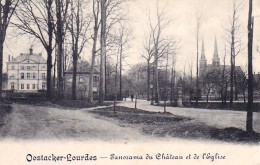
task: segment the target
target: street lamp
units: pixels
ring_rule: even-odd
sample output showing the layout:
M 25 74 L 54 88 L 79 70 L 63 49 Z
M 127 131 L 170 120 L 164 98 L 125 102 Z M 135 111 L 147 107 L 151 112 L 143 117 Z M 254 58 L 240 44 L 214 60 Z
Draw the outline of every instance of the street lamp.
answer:
M 153 84 L 150 84 L 151 94 L 152 98 L 151 96 L 151 105 L 154 105 L 153 94 Z

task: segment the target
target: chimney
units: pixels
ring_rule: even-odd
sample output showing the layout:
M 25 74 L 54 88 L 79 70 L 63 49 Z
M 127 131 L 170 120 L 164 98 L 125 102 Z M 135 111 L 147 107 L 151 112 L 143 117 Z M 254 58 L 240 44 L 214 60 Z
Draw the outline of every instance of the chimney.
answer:
M 11 56 L 9 54 L 8 56 L 8 61 L 12 60 L 11 59 Z
M 32 46 L 29 50 L 31 56 L 33 53 L 33 51 Z

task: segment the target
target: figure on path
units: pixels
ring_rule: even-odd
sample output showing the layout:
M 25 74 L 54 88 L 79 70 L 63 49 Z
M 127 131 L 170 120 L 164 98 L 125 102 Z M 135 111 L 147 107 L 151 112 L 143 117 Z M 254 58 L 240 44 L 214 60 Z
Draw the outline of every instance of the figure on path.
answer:
M 131 93 L 131 101 L 133 101 L 134 97 L 133 93 L 132 95 Z

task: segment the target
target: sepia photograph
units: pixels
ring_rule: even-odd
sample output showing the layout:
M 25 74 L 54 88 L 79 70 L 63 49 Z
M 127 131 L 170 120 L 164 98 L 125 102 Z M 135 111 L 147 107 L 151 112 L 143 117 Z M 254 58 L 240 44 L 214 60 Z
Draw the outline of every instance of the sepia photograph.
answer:
M 1 0 L 0 6 L 0 164 L 6 165 L 79 164 L 237 164 L 260 165 L 260 159 L 260 0 L 254 0 L 53 0 Z

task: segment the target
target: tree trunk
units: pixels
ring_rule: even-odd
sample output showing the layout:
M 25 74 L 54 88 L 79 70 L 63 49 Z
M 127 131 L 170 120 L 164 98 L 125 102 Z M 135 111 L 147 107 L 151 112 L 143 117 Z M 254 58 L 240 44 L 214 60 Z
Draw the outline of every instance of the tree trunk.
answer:
M 238 100 L 238 87 L 237 84 L 238 86 L 237 81 L 237 77 L 236 70 L 235 57 L 234 58 L 234 78 L 235 92 L 235 100 Z
M 48 100 L 51 100 L 52 96 L 51 91 L 52 88 L 51 83 L 51 78 L 52 62 L 52 48 L 49 48 L 48 52 L 46 53 L 48 54 L 47 57 L 47 94 L 46 96 Z
M 46 49 L 47 49 L 47 96 L 46 94 L 47 98 L 47 99 L 51 100 L 52 96 L 51 89 L 52 91 L 51 82 L 51 78 L 52 62 L 52 47 L 53 31 L 54 30 L 53 27 L 52 16 L 51 9 L 53 0 L 52 2 L 52 0 L 48 0 L 48 11 L 47 9 L 48 17 L 48 37 L 49 41 L 48 45 Z
M 76 85 L 77 87 L 76 83 L 77 84 L 76 80 L 77 76 L 77 62 L 78 58 L 77 57 L 77 53 L 75 52 L 73 56 L 73 71 L 72 86 L 72 100 L 76 100 L 77 99 L 76 94 L 77 90 Z
M 1 78 L 0 83 L 0 104 L 2 101 L 2 89 L 3 91 L 2 86 L 2 84 L 3 80 L 2 82 L 3 72 L 3 46 L 4 42 L 1 34 L 0 39 L 0 80 Z
M 197 36 L 196 37 L 197 43 L 196 47 L 197 49 L 196 64 L 196 106 L 198 106 L 198 101 L 199 97 L 198 99 L 199 93 L 199 88 L 198 90 L 199 86 L 199 79 L 198 81 L 199 77 L 199 63 L 198 65 L 199 61 L 198 62 L 199 54 L 199 49 L 198 51 L 199 47 L 198 49 L 199 45 L 198 46 L 199 42 L 198 44 L 199 40 L 199 27 L 197 27 Z
M 253 112 L 252 108 L 253 104 L 253 71 L 252 56 L 253 38 L 253 34 L 254 18 L 252 18 L 252 12 L 253 8 L 252 4 L 252 0 L 249 0 L 249 7 L 248 24 L 248 77 L 249 75 L 248 84 L 248 100 L 247 113 L 246 130 L 247 132 L 251 134 L 253 131 Z
M 63 57 L 62 59 L 63 53 L 63 26 L 61 13 L 61 9 L 62 3 L 61 5 L 61 0 L 56 0 L 56 8 L 57 26 L 57 36 L 56 34 L 57 39 L 56 40 L 58 48 L 57 55 L 57 80 L 58 94 L 58 98 L 62 99 L 63 97 L 63 76 L 62 71 L 63 65 L 62 67 L 63 61 L 62 63 Z
M 123 50 L 122 46 L 122 42 L 121 40 L 120 49 L 120 56 L 119 61 L 120 59 L 119 66 L 119 98 L 121 101 L 122 97 L 122 50 L 123 52 L 122 48 Z
M 147 101 L 150 101 L 150 63 L 151 62 L 147 61 Z
M 100 64 L 100 74 L 99 91 L 99 103 L 102 104 L 104 103 L 105 95 L 105 65 L 106 47 L 106 34 L 105 36 L 106 30 L 106 8 L 105 6 L 106 0 L 101 0 L 101 30 L 100 43 L 101 47 Z
M 233 56 L 233 48 L 232 44 L 233 46 L 233 42 L 232 40 L 231 48 L 231 62 L 230 60 L 231 64 L 230 79 L 230 107 L 232 107 L 233 101 L 233 85 L 234 71 Z M 235 39 L 231 39 L 233 40 Z
M 94 24 L 96 24 L 94 28 L 94 36 L 93 41 L 92 54 L 92 58 L 90 71 L 89 84 L 89 102 L 91 102 L 92 104 L 93 100 L 93 75 L 95 63 L 96 51 L 97 40 L 98 30 L 97 23 Z
M 154 76 L 154 85 L 155 99 L 155 101 L 154 99 L 155 103 L 159 103 L 159 91 L 158 76 L 158 48 L 155 48 L 155 53 L 154 57 L 155 55 L 154 68 L 155 71 Z
M 55 92 L 56 82 L 56 73 L 57 59 L 57 52 L 55 48 L 55 55 L 53 67 L 54 71 L 53 69 L 53 81 L 52 79 L 53 83 L 52 81 L 52 87 Z
M 171 69 L 171 82 L 170 87 L 171 85 L 170 98 L 170 104 L 173 105 L 173 66 Z

